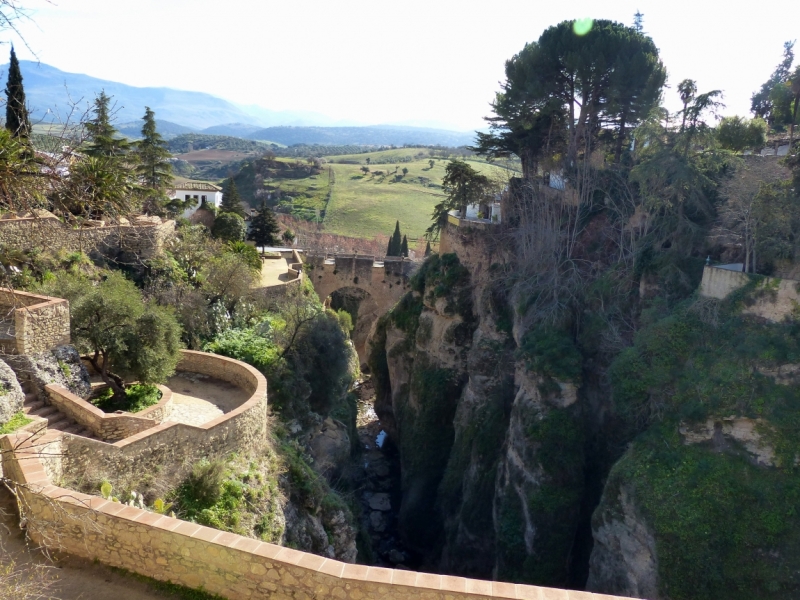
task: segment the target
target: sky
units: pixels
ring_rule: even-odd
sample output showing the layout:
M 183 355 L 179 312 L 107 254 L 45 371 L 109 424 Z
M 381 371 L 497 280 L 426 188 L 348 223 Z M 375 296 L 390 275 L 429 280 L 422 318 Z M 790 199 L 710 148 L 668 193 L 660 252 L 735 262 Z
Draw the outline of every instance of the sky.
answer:
M 544 28 L 570 18 L 605 18 L 631 25 L 637 9 L 644 14 L 644 28 L 657 45 L 669 75 L 664 104 L 673 110 L 678 108 L 676 85 L 685 78 L 696 79 L 700 92 L 721 88 L 725 94 L 726 114 L 748 115 L 750 95 L 765 81 L 781 59 L 784 41 L 800 38 L 800 2 L 764 3 L 699 0 L 604 0 L 584 1 L 494 0 L 479 3 L 462 0 L 407 0 L 403 2 L 368 2 L 361 0 L 62 0 L 20 0 L 30 11 L 31 21 L 18 24 L 29 49 L 11 32 L 0 32 L 0 40 L 14 42 L 19 58 L 38 60 L 62 70 L 138 86 L 162 86 L 210 93 L 240 104 L 255 104 L 274 110 L 304 110 L 365 124 L 398 123 L 468 130 L 484 127 L 489 105 L 504 78 L 504 62 L 540 35 Z

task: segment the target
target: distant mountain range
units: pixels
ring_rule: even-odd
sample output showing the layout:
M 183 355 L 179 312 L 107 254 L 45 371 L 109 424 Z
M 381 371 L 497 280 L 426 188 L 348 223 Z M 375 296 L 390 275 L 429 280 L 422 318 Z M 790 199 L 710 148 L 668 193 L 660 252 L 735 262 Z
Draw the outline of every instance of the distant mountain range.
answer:
M 224 135 L 275 142 L 280 144 L 383 145 L 417 144 L 458 146 L 473 143 L 474 133 L 422 127 L 383 125 L 359 127 L 357 123 L 332 119 L 322 114 L 305 111 L 275 111 L 258 106 L 238 105 L 210 94 L 163 88 L 137 87 L 80 74 L 67 73 L 49 65 L 28 61 L 20 61 L 26 95 L 33 122 L 75 121 L 90 108 L 97 93 L 103 90 L 111 97 L 117 129 L 125 135 L 137 138 L 140 134 L 142 117 L 147 105 L 155 111 L 160 132 L 167 139 L 186 133 Z M 8 64 L 0 67 L 0 77 L 4 78 Z
M 251 139 L 269 141 L 284 145 L 303 144 L 338 145 L 392 145 L 401 146 L 405 144 L 457 146 L 470 145 L 475 142 L 475 134 L 471 132 L 460 132 L 430 128 L 378 125 L 358 127 L 268 127 L 245 136 Z

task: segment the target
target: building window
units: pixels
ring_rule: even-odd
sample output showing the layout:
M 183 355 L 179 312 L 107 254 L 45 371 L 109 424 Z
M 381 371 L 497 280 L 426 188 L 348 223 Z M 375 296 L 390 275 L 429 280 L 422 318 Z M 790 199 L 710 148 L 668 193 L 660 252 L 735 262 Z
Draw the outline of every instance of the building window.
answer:
M 191 196 L 188 194 L 185 195 L 185 199 L 186 201 L 190 200 Z
M 208 202 L 207 201 L 207 197 L 206 195 L 202 195 L 201 200 L 204 203 Z

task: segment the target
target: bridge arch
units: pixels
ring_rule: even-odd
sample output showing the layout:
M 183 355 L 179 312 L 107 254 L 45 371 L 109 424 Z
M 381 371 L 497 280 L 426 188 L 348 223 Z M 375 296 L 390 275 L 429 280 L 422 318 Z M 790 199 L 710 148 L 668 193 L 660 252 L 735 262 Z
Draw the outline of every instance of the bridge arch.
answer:
M 353 339 L 361 362 L 365 360 L 365 343 L 374 322 L 394 306 L 409 289 L 409 278 L 416 264 L 407 259 L 391 257 L 380 259 L 370 256 L 348 254 L 331 256 L 308 256 L 306 260 L 309 278 L 322 302 L 336 294 L 345 295 L 349 292 L 353 296 L 365 294 L 361 296 Z

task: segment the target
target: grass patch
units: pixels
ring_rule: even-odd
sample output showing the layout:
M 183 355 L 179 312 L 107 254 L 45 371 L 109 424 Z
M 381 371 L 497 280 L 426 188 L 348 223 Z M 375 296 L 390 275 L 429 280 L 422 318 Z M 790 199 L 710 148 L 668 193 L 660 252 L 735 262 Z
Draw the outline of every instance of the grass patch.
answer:
M 347 156 L 339 156 L 332 158 L 337 163 L 325 165 L 333 169 L 336 179 L 324 222 L 326 231 L 354 237 L 371 238 L 377 235 L 390 235 L 394 229 L 395 223 L 399 219 L 402 232 L 407 234 L 411 247 L 423 235 L 430 222 L 434 207 L 444 196 L 441 185 L 448 161 L 436 160 L 432 169 L 428 158 L 414 159 L 419 149 L 411 148 Z M 498 166 L 475 163 L 476 170 L 490 176 L 494 174 L 506 176 L 507 171 Z M 361 169 L 366 163 L 366 157 L 371 157 L 370 173 L 365 176 Z M 358 164 L 341 164 L 349 159 Z M 393 157 L 397 162 L 376 163 L 386 161 Z M 408 162 L 402 162 L 406 158 L 413 158 Z M 403 176 L 403 168 L 409 169 Z M 374 174 L 379 171 L 384 175 Z M 402 176 L 399 180 L 394 175 Z
M 276 455 L 271 451 L 255 460 L 234 455 L 227 461 L 210 461 L 203 459 L 195 464 L 189 476 L 170 498 L 174 503 L 180 518 L 207 526 L 272 543 L 279 543 L 283 535 L 285 525 L 281 506 L 282 496 L 279 487 L 278 476 L 282 469 Z
M 140 412 L 158 403 L 162 397 L 162 393 L 156 385 L 146 384 L 134 384 L 129 386 L 125 390 L 126 400 L 118 400 L 114 397 L 112 388 L 107 388 L 97 394 L 90 402 L 97 407 L 107 413 L 114 412 L 120 410 L 131 413 L 135 413 Z
M 28 418 L 21 410 L 12 416 L 11 420 L 4 424 L 0 425 L 0 435 L 10 434 L 22 427 L 32 422 L 32 419 Z

